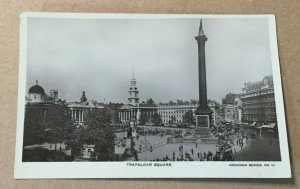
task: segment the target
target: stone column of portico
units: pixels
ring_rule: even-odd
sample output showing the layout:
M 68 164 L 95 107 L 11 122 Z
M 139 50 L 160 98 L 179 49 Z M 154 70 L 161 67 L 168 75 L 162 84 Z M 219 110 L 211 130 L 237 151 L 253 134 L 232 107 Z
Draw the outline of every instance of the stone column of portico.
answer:
M 78 110 L 78 122 L 81 122 L 81 112 L 82 111 Z
M 76 116 L 77 118 L 76 114 L 76 110 L 74 110 L 74 117 L 75 123 L 77 121 Z

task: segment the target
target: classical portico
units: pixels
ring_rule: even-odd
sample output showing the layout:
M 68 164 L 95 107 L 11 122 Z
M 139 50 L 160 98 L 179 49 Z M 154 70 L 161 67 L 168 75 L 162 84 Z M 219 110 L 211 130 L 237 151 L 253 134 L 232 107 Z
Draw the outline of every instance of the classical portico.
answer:
M 86 113 L 87 112 L 86 108 L 80 107 L 71 107 L 70 110 L 71 117 L 74 122 L 78 122 L 80 123 L 84 122 Z
M 119 114 L 120 121 L 123 123 L 129 123 L 131 119 L 132 120 L 137 120 L 138 124 L 139 122 L 142 114 L 146 116 L 147 117 L 153 117 L 156 112 L 157 114 L 157 107 L 155 106 L 140 104 L 137 106 L 133 106 L 129 104 L 125 104 L 127 105 L 123 105 L 120 109 Z
M 102 105 L 96 102 L 92 101 L 89 102 L 86 97 L 85 92 L 84 90 L 82 93 L 82 95 L 80 101 L 81 102 L 68 102 L 68 106 L 72 121 L 76 123 L 82 123 L 86 120 L 86 116 L 89 111 L 93 109 L 100 109 L 104 108 L 104 105 Z

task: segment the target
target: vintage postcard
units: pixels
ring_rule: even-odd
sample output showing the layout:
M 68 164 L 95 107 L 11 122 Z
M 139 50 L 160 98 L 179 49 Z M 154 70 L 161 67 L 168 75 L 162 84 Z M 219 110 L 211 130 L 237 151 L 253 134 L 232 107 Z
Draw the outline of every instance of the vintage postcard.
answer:
M 15 178 L 20 179 L 53 178 L 291 178 L 286 123 L 277 45 L 275 15 L 173 15 L 127 14 L 84 14 L 62 13 L 23 13 L 20 18 L 20 57 L 18 111 L 15 168 Z

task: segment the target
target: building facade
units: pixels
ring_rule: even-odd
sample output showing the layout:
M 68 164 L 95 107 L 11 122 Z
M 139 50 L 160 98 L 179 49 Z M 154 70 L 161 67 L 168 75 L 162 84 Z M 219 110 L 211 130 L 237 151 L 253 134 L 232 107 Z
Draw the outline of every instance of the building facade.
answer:
M 86 120 L 86 116 L 89 111 L 93 109 L 102 109 L 104 108 L 104 104 L 103 103 L 99 103 L 95 101 L 88 101 L 87 97 L 86 96 L 85 91 L 83 91 L 79 102 L 67 102 L 67 105 L 69 109 L 71 115 L 71 119 L 76 123 L 80 123 L 81 124 L 85 122 Z
M 272 123 L 276 123 L 276 111 L 274 91 L 273 79 L 272 75 L 264 77 L 261 81 L 253 82 L 248 82 L 244 84 L 243 93 L 241 97 L 242 101 L 242 106 L 243 112 L 242 121 L 245 122 L 251 122 Z
M 239 99 L 241 95 L 239 94 L 234 94 L 230 92 L 224 96 L 226 97 L 222 99 L 222 104 L 217 111 L 217 123 L 226 122 L 236 122 L 238 121 L 238 117 L 236 116 L 240 115 L 238 111 L 241 113 L 241 110 L 238 110 L 238 107 L 236 107 L 242 105 L 240 104 L 241 102 L 238 104 L 237 105 L 238 101 L 237 99 Z M 239 107 L 240 109 L 242 108 L 240 107 Z
M 233 117 L 235 122 L 241 122 L 242 120 L 242 102 L 241 98 L 236 98 L 234 102 L 234 117 Z
M 100 109 L 104 108 L 104 104 L 98 103 L 94 101 L 90 101 L 86 98 L 85 91 L 83 91 L 82 95 L 79 102 L 69 102 L 63 101 L 60 99 L 58 99 L 58 90 L 56 89 L 51 89 L 49 93 L 50 95 L 46 94 L 44 89 L 43 88 L 43 87 L 38 84 L 38 81 L 36 81 L 36 84 L 29 88 L 28 94 L 26 97 L 26 103 L 27 105 L 31 105 L 40 106 L 42 111 L 46 108 L 45 107 L 49 108 L 51 106 L 62 104 L 62 103 L 67 105 L 71 118 L 74 123 L 83 123 L 85 120 L 87 112 L 94 108 L 96 108 Z
M 198 107 L 199 105 L 197 101 L 193 100 L 190 101 L 192 102 L 185 102 L 179 103 L 177 100 L 177 103 L 171 103 L 173 102 L 168 103 L 164 103 L 158 104 L 157 109 L 158 109 L 158 113 L 161 117 L 163 123 L 165 124 L 172 123 L 179 124 L 184 122 L 184 116 L 188 111 L 192 111 L 194 119 L 195 119 L 195 111 Z M 208 100 L 208 104 L 209 108 L 213 111 L 212 116 L 212 123 L 216 125 L 216 109 L 219 105 L 216 102 Z

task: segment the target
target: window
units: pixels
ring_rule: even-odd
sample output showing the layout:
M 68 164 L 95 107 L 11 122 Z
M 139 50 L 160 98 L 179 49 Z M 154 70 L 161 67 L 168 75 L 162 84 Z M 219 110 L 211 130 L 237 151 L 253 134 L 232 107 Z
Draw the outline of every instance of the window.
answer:
M 36 95 L 34 95 L 34 99 L 36 99 Z

